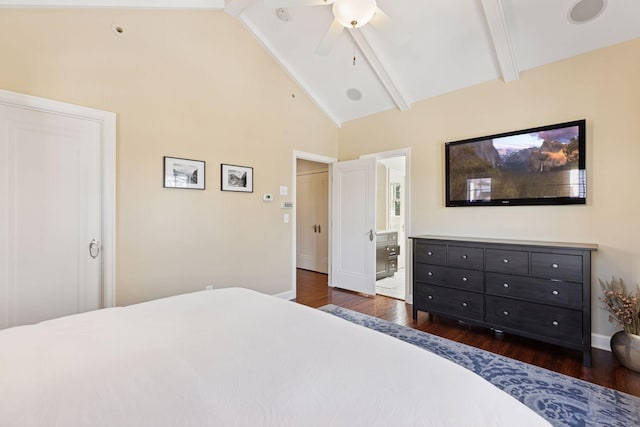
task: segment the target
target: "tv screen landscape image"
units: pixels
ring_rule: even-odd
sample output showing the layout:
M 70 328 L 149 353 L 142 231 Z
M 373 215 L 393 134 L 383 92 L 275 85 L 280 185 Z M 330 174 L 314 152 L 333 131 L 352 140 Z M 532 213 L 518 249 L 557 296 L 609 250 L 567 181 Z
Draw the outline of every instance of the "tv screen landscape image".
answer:
M 575 121 L 460 141 L 450 142 L 445 145 L 446 179 L 446 207 L 458 206 L 535 205 L 586 204 L 585 120 Z

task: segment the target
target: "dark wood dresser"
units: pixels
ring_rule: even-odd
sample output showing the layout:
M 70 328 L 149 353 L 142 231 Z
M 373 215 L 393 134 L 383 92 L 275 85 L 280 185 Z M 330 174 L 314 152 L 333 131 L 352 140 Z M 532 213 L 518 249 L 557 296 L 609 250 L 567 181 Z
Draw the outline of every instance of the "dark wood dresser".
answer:
M 463 321 L 582 351 L 584 366 L 591 366 L 591 252 L 597 250 L 597 246 L 592 244 L 560 243 L 430 236 L 413 236 L 413 318 L 417 320 L 417 312 L 421 311 L 448 316 Z

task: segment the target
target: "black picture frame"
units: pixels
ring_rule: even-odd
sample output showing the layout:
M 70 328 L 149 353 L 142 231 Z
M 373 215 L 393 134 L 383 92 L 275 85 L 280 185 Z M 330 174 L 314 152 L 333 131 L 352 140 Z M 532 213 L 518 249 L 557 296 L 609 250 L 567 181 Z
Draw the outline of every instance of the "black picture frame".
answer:
M 163 188 L 205 190 L 206 188 L 206 165 L 205 161 L 181 158 L 177 157 L 163 156 Z
M 242 166 L 229 164 L 221 164 L 221 191 L 253 193 L 253 182 L 254 178 L 253 171 L 253 167 Z

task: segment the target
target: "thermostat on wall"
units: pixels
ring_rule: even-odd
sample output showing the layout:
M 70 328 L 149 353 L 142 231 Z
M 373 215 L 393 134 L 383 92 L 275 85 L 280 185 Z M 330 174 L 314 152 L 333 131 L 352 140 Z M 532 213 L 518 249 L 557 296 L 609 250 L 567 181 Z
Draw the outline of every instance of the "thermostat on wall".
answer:
M 272 201 L 273 199 L 273 195 L 271 194 L 265 193 L 267 194 L 263 194 L 263 201 Z

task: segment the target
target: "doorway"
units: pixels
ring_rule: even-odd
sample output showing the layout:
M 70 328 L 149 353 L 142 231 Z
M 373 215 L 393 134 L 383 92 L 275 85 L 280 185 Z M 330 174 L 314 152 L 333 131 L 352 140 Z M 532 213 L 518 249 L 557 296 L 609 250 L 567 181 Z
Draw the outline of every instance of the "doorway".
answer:
M 406 164 L 404 155 L 386 158 L 378 159 L 376 163 L 376 294 L 390 297 L 402 300 L 406 300 L 406 226 L 405 222 L 406 200 Z
M 316 279 L 313 285 L 328 288 L 331 274 L 329 224 L 328 218 L 330 210 L 329 191 L 330 179 L 329 175 L 330 167 L 338 159 L 312 153 L 293 151 L 293 165 L 294 177 L 292 189 L 293 201 L 293 210 L 292 214 L 294 227 L 293 234 L 293 267 L 292 275 L 294 287 L 291 297 L 295 298 L 299 291 L 297 285 L 300 272 L 314 272 Z M 324 276 L 323 280 L 317 281 L 318 274 Z
M 296 198 L 297 202 L 296 211 L 297 224 L 296 231 L 296 268 L 328 274 L 329 255 L 328 238 L 329 231 L 328 224 L 328 181 L 328 164 L 301 159 L 297 159 L 296 172 Z

